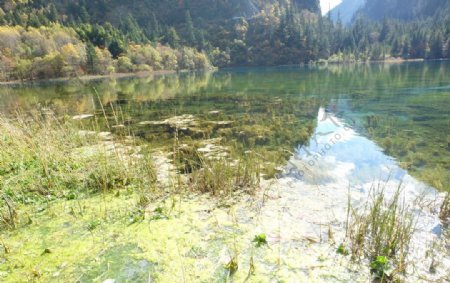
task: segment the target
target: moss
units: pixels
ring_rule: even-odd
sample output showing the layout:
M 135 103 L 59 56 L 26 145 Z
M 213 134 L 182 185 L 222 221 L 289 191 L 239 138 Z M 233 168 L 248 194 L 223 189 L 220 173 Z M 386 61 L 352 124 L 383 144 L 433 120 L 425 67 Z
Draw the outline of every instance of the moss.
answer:
M 184 197 L 174 195 L 151 205 L 155 207 L 146 210 L 144 220 L 130 224 L 128 220 L 129 211 L 139 202 L 139 194 L 133 193 L 116 195 L 108 193 L 79 200 L 54 202 L 41 212 L 35 212 L 35 207 L 28 206 L 24 209 L 33 217 L 33 224 L 13 231 L 2 231 L 1 238 L 10 250 L 7 254 L 0 252 L 0 281 L 5 282 L 20 282 L 32 280 L 40 282 L 101 281 L 111 278 L 121 281 L 138 281 L 150 279 L 155 282 L 177 282 L 182 278 L 187 282 L 211 282 L 220 281 L 227 277 L 227 263 L 231 262 L 231 258 L 221 259 L 229 254 L 237 256 L 229 271 L 233 270 L 233 280 L 241 281 L 246 279 L 253 264 L 254 274 L 249 278 L 250 282 L 262 282 L 272 274 L 276 264 L 264 263 L 265 256 L 274 253 L 269 249 L 261 249 L 255 254 L 253 241 L 254 232 L 250 223 L 237 226 L 226 209 L 215 208 L 215 201 L 202 197 Z M 168 216 L 163 218 L 153 218 L 155 211 Z M 286 278 L 294 278 L 292 273 L 285 273 Z M 95 221 L 95 228 L 90 228 Z

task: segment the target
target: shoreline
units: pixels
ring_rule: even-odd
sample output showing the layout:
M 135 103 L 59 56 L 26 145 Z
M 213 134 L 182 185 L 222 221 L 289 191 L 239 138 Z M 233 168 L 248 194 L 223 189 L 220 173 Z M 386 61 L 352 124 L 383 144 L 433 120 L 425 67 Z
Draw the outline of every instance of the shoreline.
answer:
M 23 80 L 0 81 L 0 86 L 23 85 L 38 83 L 47 82 L 51 83 L 58 82 L 66 82 L 78 80 L 81 81 L 89 81 L 103 79 L 117 79 L 133 77 L 146 77 L 154 75 L 158 76 L 163 75 L 175 74 L 182 71 L 170 70 L 160 70 L 158 71 L 150 71 L 127 73 L 116 73 L 104 75 L 86 75 L 71 77 L 64 77 L 47 79 L 27 80 L 21 81 Z
M 312 65 L 322 65 L 320 64 L 327 65 L 342 65 L 361 64 L 381 64 L 385 63 L 389 64 L 398 63 L 405 63 L 422 62 L 443 61 L 447 60 L 445 59 L 426 59 L 420 58 L 412 59 L 408 59 L 393 57 L 382 60 L 372 60 L 362 61 L 358 60 L 354 61 L 331 61 L 331 62 L 327 60 L 314 62 Z
M 71 77 L 65 77 L 45 79 L 27 80 L 21 81 L 23 80 L 0 81 L 0 87 L 5 86 L 26 85 L 45 82 L 45 83 L 68 82 L 77 80 L 82 81 L 88 81 L 104 79 L 117 79 L 134 77 L 141 78 L 156 75 L 156 76 L 190 72 L 191 70 L 160 70 L 156 71 L 146 71 L 126 73 L 116 73 L 104 75 L 86 75 Z M 304 66 L 329 65 L 340 65 L 363 64 L 380 64 L 384 63 L 391 64 L 421 62 L 434 62 L 447 61 L 450 59 L 423 59 L 425 58 L 408 59 L 392 57 L 382 60 L 358 61 L 348 61 L 330 62 L 326 60 L 322 62 L 317 61 L 315 62 L 304 64 Z M 294 64 L 290 65 L 257 66 L 233 66 L 221 68 L 216 67 L 208 70 L 231 69 L 243 67 L 248 67 L 252 68 L 259 67 L 264 68 L 298 66 L 300 64 Z M 198 70 L 192 70 L 195 71 L 200 71 Z

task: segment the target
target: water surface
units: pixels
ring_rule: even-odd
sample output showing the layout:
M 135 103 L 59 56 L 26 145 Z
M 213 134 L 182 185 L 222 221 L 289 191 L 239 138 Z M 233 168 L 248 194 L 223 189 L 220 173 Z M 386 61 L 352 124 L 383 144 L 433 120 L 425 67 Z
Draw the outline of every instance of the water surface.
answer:
M 268 278 L 296 282 L 324 281 L 367 282 L 370 277 L 369 262 L 354 264 L 336 253 L 337 246 L 345 240 L 348 202 L 349 196 L 353 207 L 363 207 L 374 185 L 383 184 L 386 194 L 392 194 L 402 184 L 406 203 L 418 219 L 408 254 L 407 281 L 438 281 L 448 277 L 450 261 L 447 245 L 434 246 L 444 238 L 437 212 L 441 198 L 435 189 L 444 190 L 449 188 L 450 168 L 450 62 L 432 62 L 296 68 L 238 69 L 157 77 L 102 80 L 89 82 L 45 83 L 0 88 L 0 112 L 12 116 L 17 112 L 34 114 L 43 119 L 53 113 L 70 123 L 76 123 L 87 129 L 97 128 L 118 135 L 133 134 L 156 150 L 171 152 L 174 142 L 198 149 L 205 144 L 233 148 L 241 155 L 253 150 L 262 159 L 266 175 L 278 177 L 262 183 L 262 190 L 251 196 L 244 194 L 237 196 L 232 208 L 219 206 L 205 194 L 183 200 L 168 219 L 143 221 L 134 225 L 127 224 L 128 210 L 136 201 L 126 194 L 93 196 L 85 199 L 55 202 L 52 209 L 37 216 L 36 222 L 6 236 L 6 240 L 21 247 L 11 262 L 0 263 L 0 275 L 13 283 L 41 265 L 46 275 L 57 281 L 101 281 L 114 278 L 118 281 L 154 280 L 158 282 L 174 282 L 183 277 L 187 281 L 222 282 L 228 280 L 228 272 L 224 268 L 233 253 L 239 252 L 239 269 L 234 276 L 237 282 L 247 280 L 248 271 L 255 263 L 256 273 L 253 282 L 266 282 Z M 92 216 L 102 220 L 108 209 L 108 222 L 89 235 L 85 227 Z M 254 249 L 253 237 L 261 232 L 267 235 L 268 247 Z M 166 162 L 157 165 L 157 170 L 169 175 L 169 157 Z M 94 114 L 91 118 L 73 121 L 73 115 Z M 175 199 L 157 205 L 174 209 Z M 435 259 L 439 264 L 435 273 L 428 272 Z M 42 252 L 44 247 L 52 251 L 44 262 Z M 72 212 L 82 208 L 86 213 L 74 218 Z M 421 195 L 423 203 L 411 202 Z
M 334 131 L 333 127 L 326 129 L 316 129 L 319 109 L 337 116 L 363 138 L 353 140 L 351 144 L 338 143 L 333 149 L 346 161 L 353 163 L 360 169 L 354 178 L 369 178 L 365 174 L 372 174 L 371 165 L 381 163 L 387 166 L 397 164 L 418 178 L 440 190 L 448 189 L 450 177 L 450 62 L 411 62 L 413 63 L 314 67 L 248 68 L 224 70 L 212 73 L 197 73 L 144 78 L 133 78 L 92 81 L 87 83 L 76 82 L 40 83 L 29 85 L 0 87 L 0 111 L 7 113 L 41 110 L 53 111 L 59 115 L 71 115 L 92 113 L 102 117 L 104 108 L 111 124 L 129 124 L 137 136 L 159 145 L 170 144 L 174 133 L 137 126 L 143 121 L 159 121 L 178 115 L 191 114 L 203 121 L 236 121 L 232 129 L 218 129 L 202 124 L 184 135 L 188 138 L 201 139 L 224 137 L 227 141 L 236 140 L 243 149 L 260 148 L 273 153 L 283 149 L 284 162 L 292 155 L 285 152 L 302 151 L 302 146 L 311 145 L 311 136 L 314 144 L 318 135 Z M 337 127 L 331 120 L 331 126 Z

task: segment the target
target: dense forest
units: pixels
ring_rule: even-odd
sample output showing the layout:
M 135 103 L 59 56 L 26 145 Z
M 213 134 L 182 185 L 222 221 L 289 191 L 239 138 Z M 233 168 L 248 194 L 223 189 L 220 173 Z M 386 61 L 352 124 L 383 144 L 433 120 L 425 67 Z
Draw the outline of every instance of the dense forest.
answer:
M 444 0 L 423 1 L 415 0 L 405 5 L 404 1 L 396 0 L 387 5 L 384 0 L 368 0 L 347 26 L 336 15 L 332 21 L 332 14 L 321 17 L 319 0 L 284 0 L 280 1 L 260 0 L 166 0 L 126 1 L 114 0 L 78 1 L 7 0 L 0 2 L 0 76 L 1 80 L 46 78 L 86 74 L 99 74 L 159 70 L 176 70 L 209 68 L 213 65 L 219 67 L 300 64 L 316 61 L 341 62 L 380 60 L 392 58 L 417 59 L 437 59 L 450 57 L 450 5 Z

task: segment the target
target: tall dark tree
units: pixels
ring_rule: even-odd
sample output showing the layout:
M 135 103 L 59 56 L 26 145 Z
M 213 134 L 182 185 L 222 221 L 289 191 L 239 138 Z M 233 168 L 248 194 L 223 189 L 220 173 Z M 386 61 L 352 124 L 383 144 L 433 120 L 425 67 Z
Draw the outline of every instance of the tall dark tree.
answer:
M 111 43 L 109 44 L 108 49 L 113 57 L 113 58 L 117 58 L 126 51 L 125 44 L 119 39 L 113 39 Z
M 437 32 L 433 37 L 431 41 L 430 49 L 430 53 L 429 57 L 432 59 L 437 59 L 444 58 L 444 39 L 441 32 Z
M 88 42 L 86 45 L 86 64 L 87 72 L 90 74 L 94 74 L 95 72 L 95 67 L 98 60 L 95 49 L 94 45 L 92 43 Z
M 173 27 L 169 27 L 166 33 L 166 37 L 165 38 L 167 43 L 171 46 L 175 48 L 179 47 L 180 42 L 180 38 L 175 28 Z
M 186 26 L 186 31 L 187 37 L 186 39 L 188 44 L 191 45 L 195 45 L 196 42 L 195 31 L 191 16 L 189 10 L 186 10 L 185 16 Z

